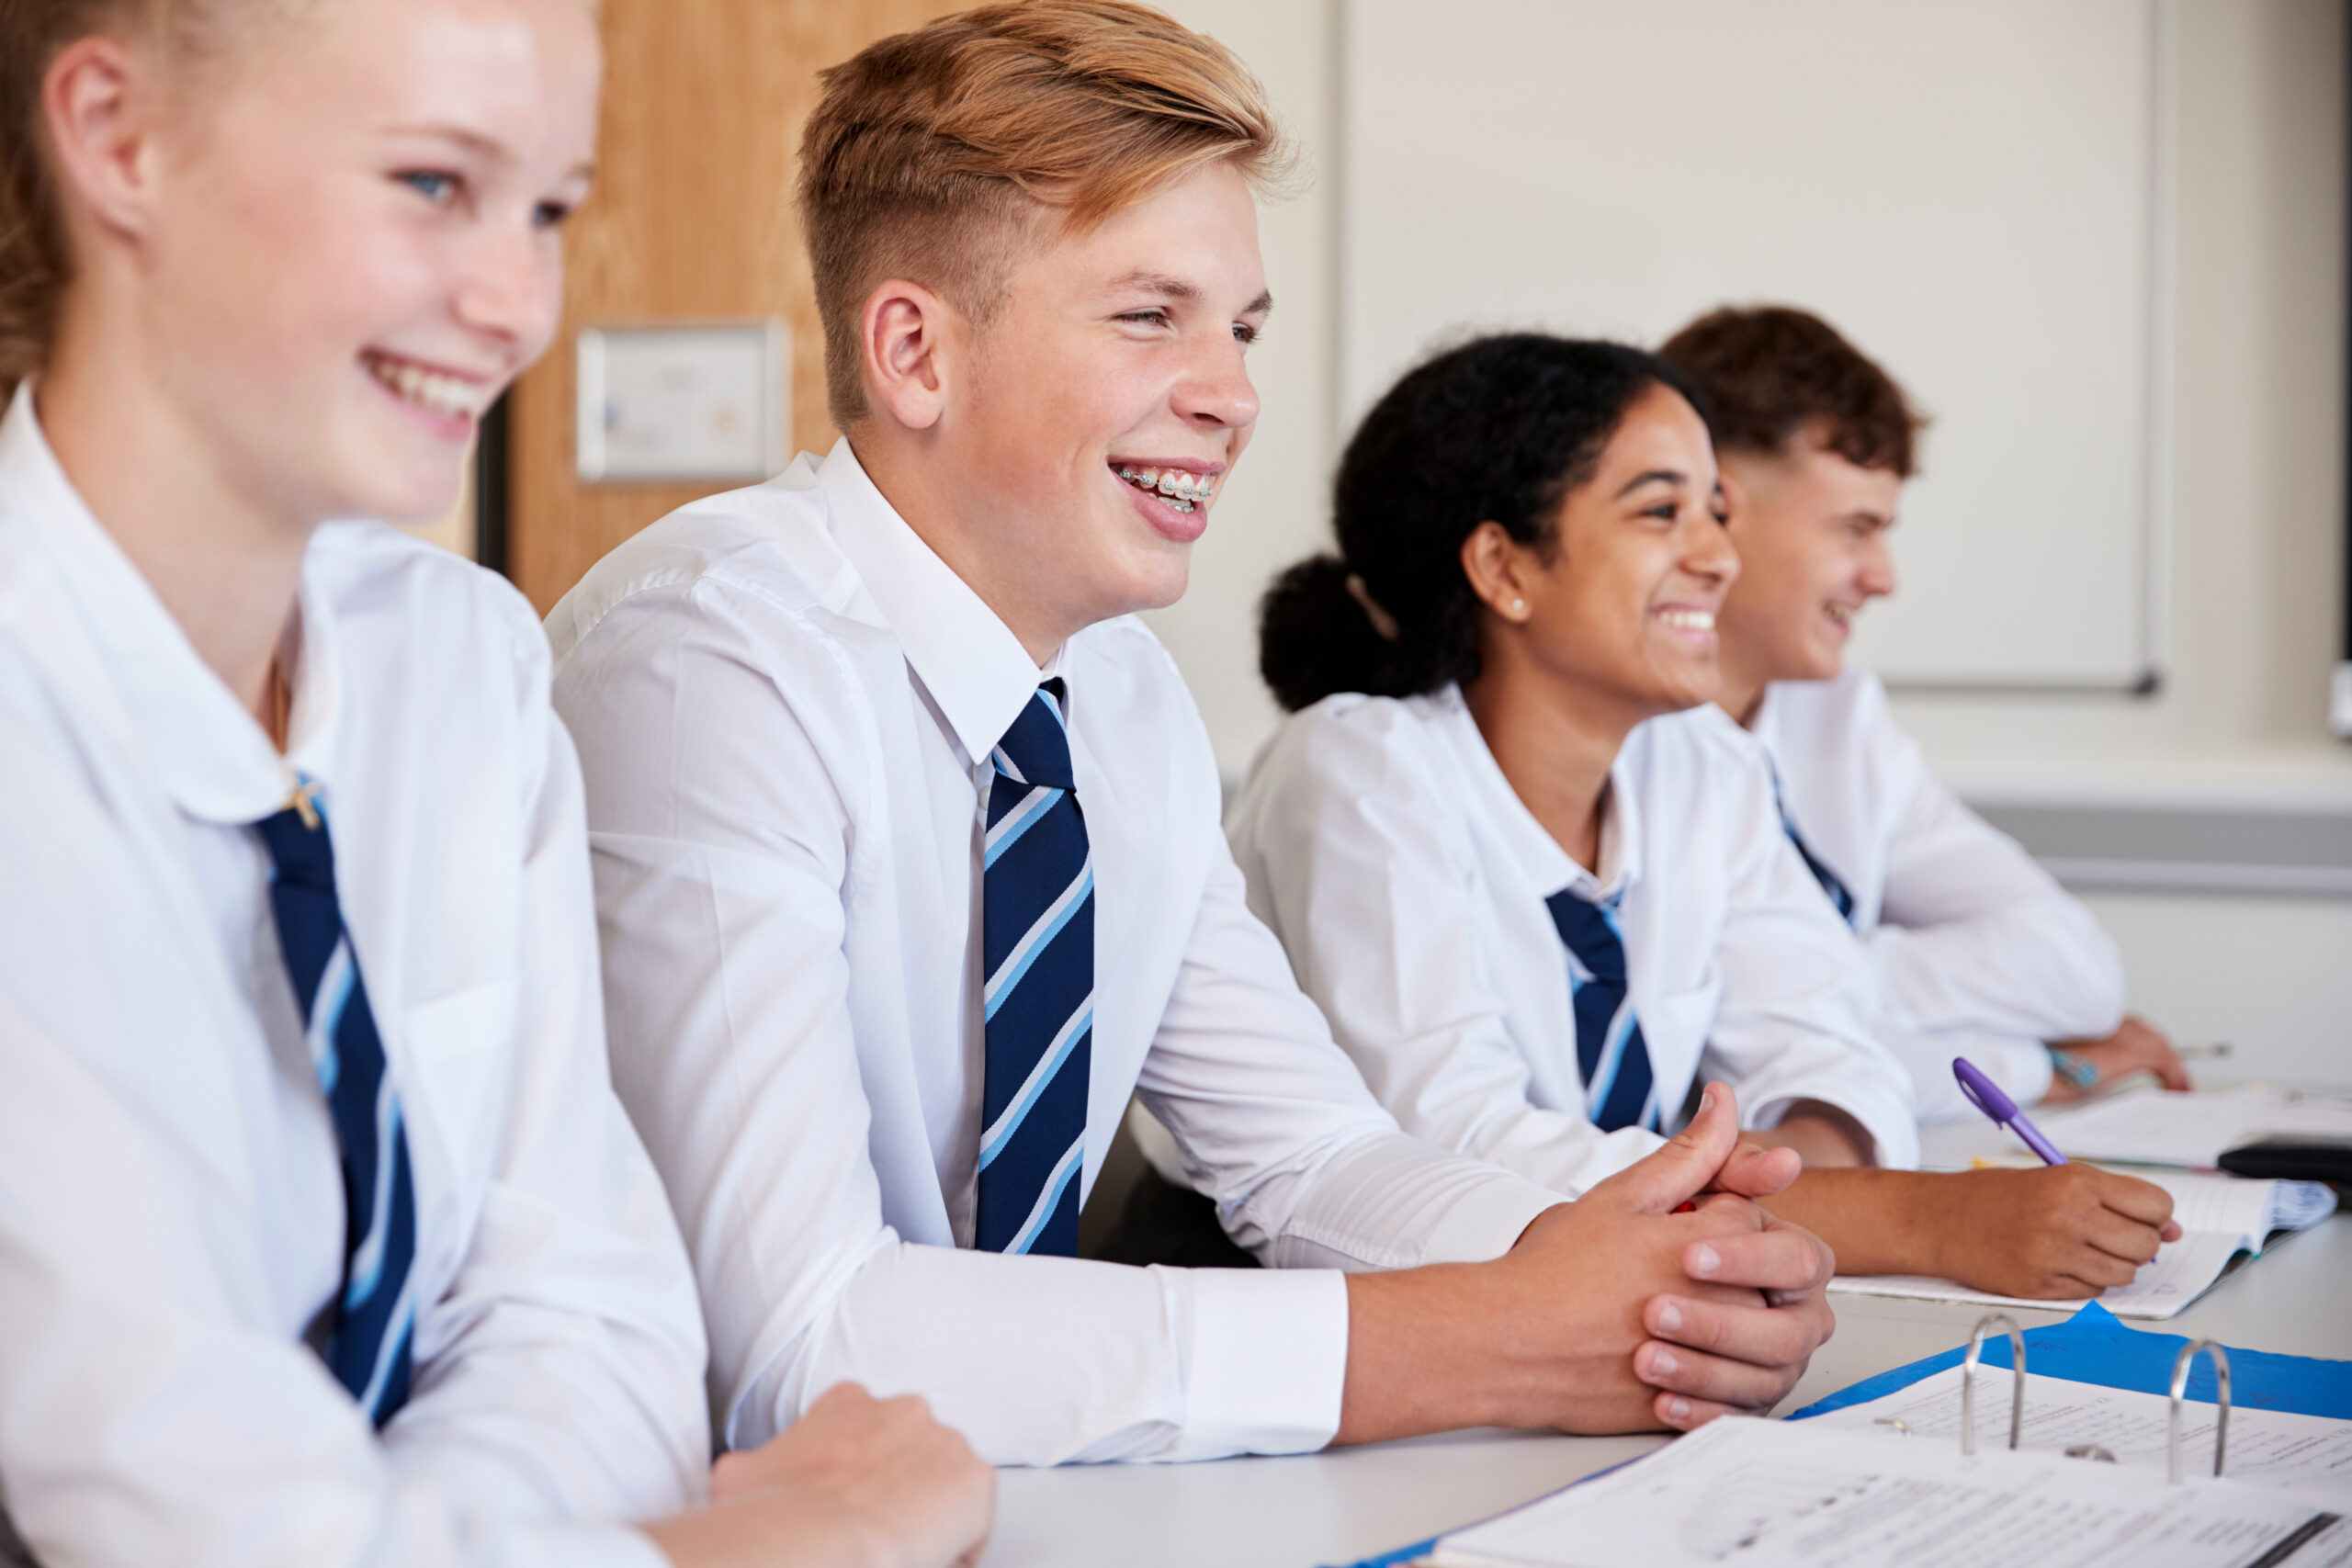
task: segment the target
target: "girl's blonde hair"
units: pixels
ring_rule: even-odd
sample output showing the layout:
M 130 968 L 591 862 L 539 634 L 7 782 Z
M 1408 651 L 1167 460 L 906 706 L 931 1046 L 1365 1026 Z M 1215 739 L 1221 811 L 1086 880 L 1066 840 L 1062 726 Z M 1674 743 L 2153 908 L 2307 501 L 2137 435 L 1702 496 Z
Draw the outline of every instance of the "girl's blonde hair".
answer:
M 42 85 L 51 64 L 73 42 L 99 32 L 135 37 L 157 46 L 173 61 L 207 58 L 220 53 L 241 31 L 265 17 L 283 19 L 310 4 L 308 0 L 0 0 L 0 400 L 44 367 L 54 340 L 61 300 L 73 277 L 74 263 L 43 119 Z

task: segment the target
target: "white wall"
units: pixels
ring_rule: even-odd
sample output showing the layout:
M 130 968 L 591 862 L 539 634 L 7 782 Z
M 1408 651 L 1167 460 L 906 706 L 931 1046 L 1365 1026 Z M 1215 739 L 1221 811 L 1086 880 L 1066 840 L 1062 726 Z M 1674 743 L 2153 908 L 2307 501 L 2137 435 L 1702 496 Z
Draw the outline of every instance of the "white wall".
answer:
M 2352 750 L 2326 734 L 2326 681 L 2336 654 L 2343 575 L 2345 130 L 2343 8 L 2330 0 L 2183 0 L 2180 36 L 2173 664 L 2165 688 L 2148 698 L 1897 696 L 1897 713 L 1962 787 L 2008 796 L 2352 804 Z M 1275 570 L 1328 543 L 1328 477 L 1338 442 L 1333 323 L 1339 281 L 1330 186 L 1339 0 L 1174 0 L 1172 12 L 1232 45 L 1257 70 L 1305 149 L 1310 184 L 1264 214 L 1264 244 L 1277 316 L 1251 361 L 1266 407 L 1258 439 L 1217 507 L 1184 602 L 1151 619 L 1190 680 L 1225 766 L 1238 772 L 1278 716 L 1255 674 L 1255 602 Z M 2139 1004 L 2188 1036 L 2231 1037 L 2255 1070 L 2352 1078 L 2352 905 L 2322 901 L 2101 895 L 2093 901 L 2122 943 Z M 1431 5 L 1431 48 L 1443 48 L 1445 6 Z
M 1194 550 L 1190 589 L 1180 604 L 1148 618 L 1191 682 L 1225 769 L 1238 772 L 1280 715 L 1256 672 L 1255 607 L 1270 580 L 1287 564 L 1329 544 L 1329 479 L 1338 448 L 1332 199 L 1329 181 L 1338 0 L 1174 0 L 1164 7 L 1184 23 L 1218 39 L 1250 62 L 1301 148 L 1302 162 L 1293 195 L 1261 208 L 1261 241 L 1274 307 L 1268 332 L 1250 351 L 1250 363 L 1263 409 L 1251 446 L 1214 508 L 1209 530 Z

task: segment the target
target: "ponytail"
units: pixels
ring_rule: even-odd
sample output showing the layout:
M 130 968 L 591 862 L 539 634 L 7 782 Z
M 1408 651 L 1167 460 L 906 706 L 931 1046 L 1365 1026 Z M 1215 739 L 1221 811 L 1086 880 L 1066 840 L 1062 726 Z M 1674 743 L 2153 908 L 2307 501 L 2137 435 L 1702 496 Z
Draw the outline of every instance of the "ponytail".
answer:
M 1560 503 L 1589 476 L 1631 404 L 1659 383 L 1697 402 L 1680 372 L 1649 354 L 1622 344 L 1521 333 L 1475 339 L 1411 370 L 1374 406 L 1347 445 L 1335 482 L 1335 525 L 1340 550 L 1298 562 L 1276 578 L 1260 609 L 1260 671 L 1281 705 L 1295 712 L 1340 691 L 1390 696 L 1423 694 L 1479 672 L 1477 600 L 1459 563 L 1463 543 L 1482 522 L 1494 521 L 1522 544 L 1549 547 Z

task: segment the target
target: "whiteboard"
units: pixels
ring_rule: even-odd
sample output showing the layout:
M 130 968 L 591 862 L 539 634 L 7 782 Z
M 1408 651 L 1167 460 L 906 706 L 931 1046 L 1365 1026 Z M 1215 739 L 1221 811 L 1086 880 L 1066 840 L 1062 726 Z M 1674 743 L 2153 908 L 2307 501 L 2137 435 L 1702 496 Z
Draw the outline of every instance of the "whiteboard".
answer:
M 1855 653 L 1898 684 L 2148 689 L 2162 671 L 2169 494 L 2173 16 L 2164 0 L 1342 0 L 1338 226 L 1341 416 L 1351 425 L 1397 374 L 1435 347 L 1476 331 L 1535 327 L 1656 344 L 1698 312 L 1723 302 L 1788 302 L 1818 311 L 1890 369 L 1933 421 L 1894 537 L 1902 590 L 1861 618 Z

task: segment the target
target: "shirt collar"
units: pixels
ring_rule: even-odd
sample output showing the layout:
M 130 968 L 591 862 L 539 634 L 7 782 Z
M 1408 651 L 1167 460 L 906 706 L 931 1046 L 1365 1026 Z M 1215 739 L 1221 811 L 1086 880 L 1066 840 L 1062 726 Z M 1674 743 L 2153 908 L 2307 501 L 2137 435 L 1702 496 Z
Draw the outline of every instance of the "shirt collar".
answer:
M 955 734 L 971 766 L 985 761 L 1044 680 L 1059 669 L 1060 653 L 1041 671 L 1009 627 L 899 515 L 871 480 L 843 436 L 818 468 L 819 481 L 826 492 L 836 541 L 905 652 L 908 662 Z
M 1487 821 L 1504 838 L 1507 854 L 1544 888 L 1569 890 L 1593 903 L 1615 900 L 1639 874 L 1638 797 L 1623 778 L 1623 755 L 1612 767 L 1609 786 L 1602 801 L 1598 868 L 1589 869 L 1577 863 L 1531 813 L 1493 757 L 1457 686 L 1449 686 L 1436 700 L 1445 726 L 1465 764 Z
M 107 669 L 164 789 L 182 810 L 199 820 L 247 823 L 268 815 L 285 803 L 288 770 L 260 726 L 196 650 L 151 585 L 95 516 L 63 471 L 40 426 L 30 381 L 20 387 L 0 428 L 0 494 L 24 499 L 24 516 L 40 537 Z M 329 615 L 306 559 L 300 592 L 300 641 L 295 668 L 287 673 L 294 693 L 289 725 L 291 769 L 315 776 L 330 744 L 339 701 L 340 674 Z

